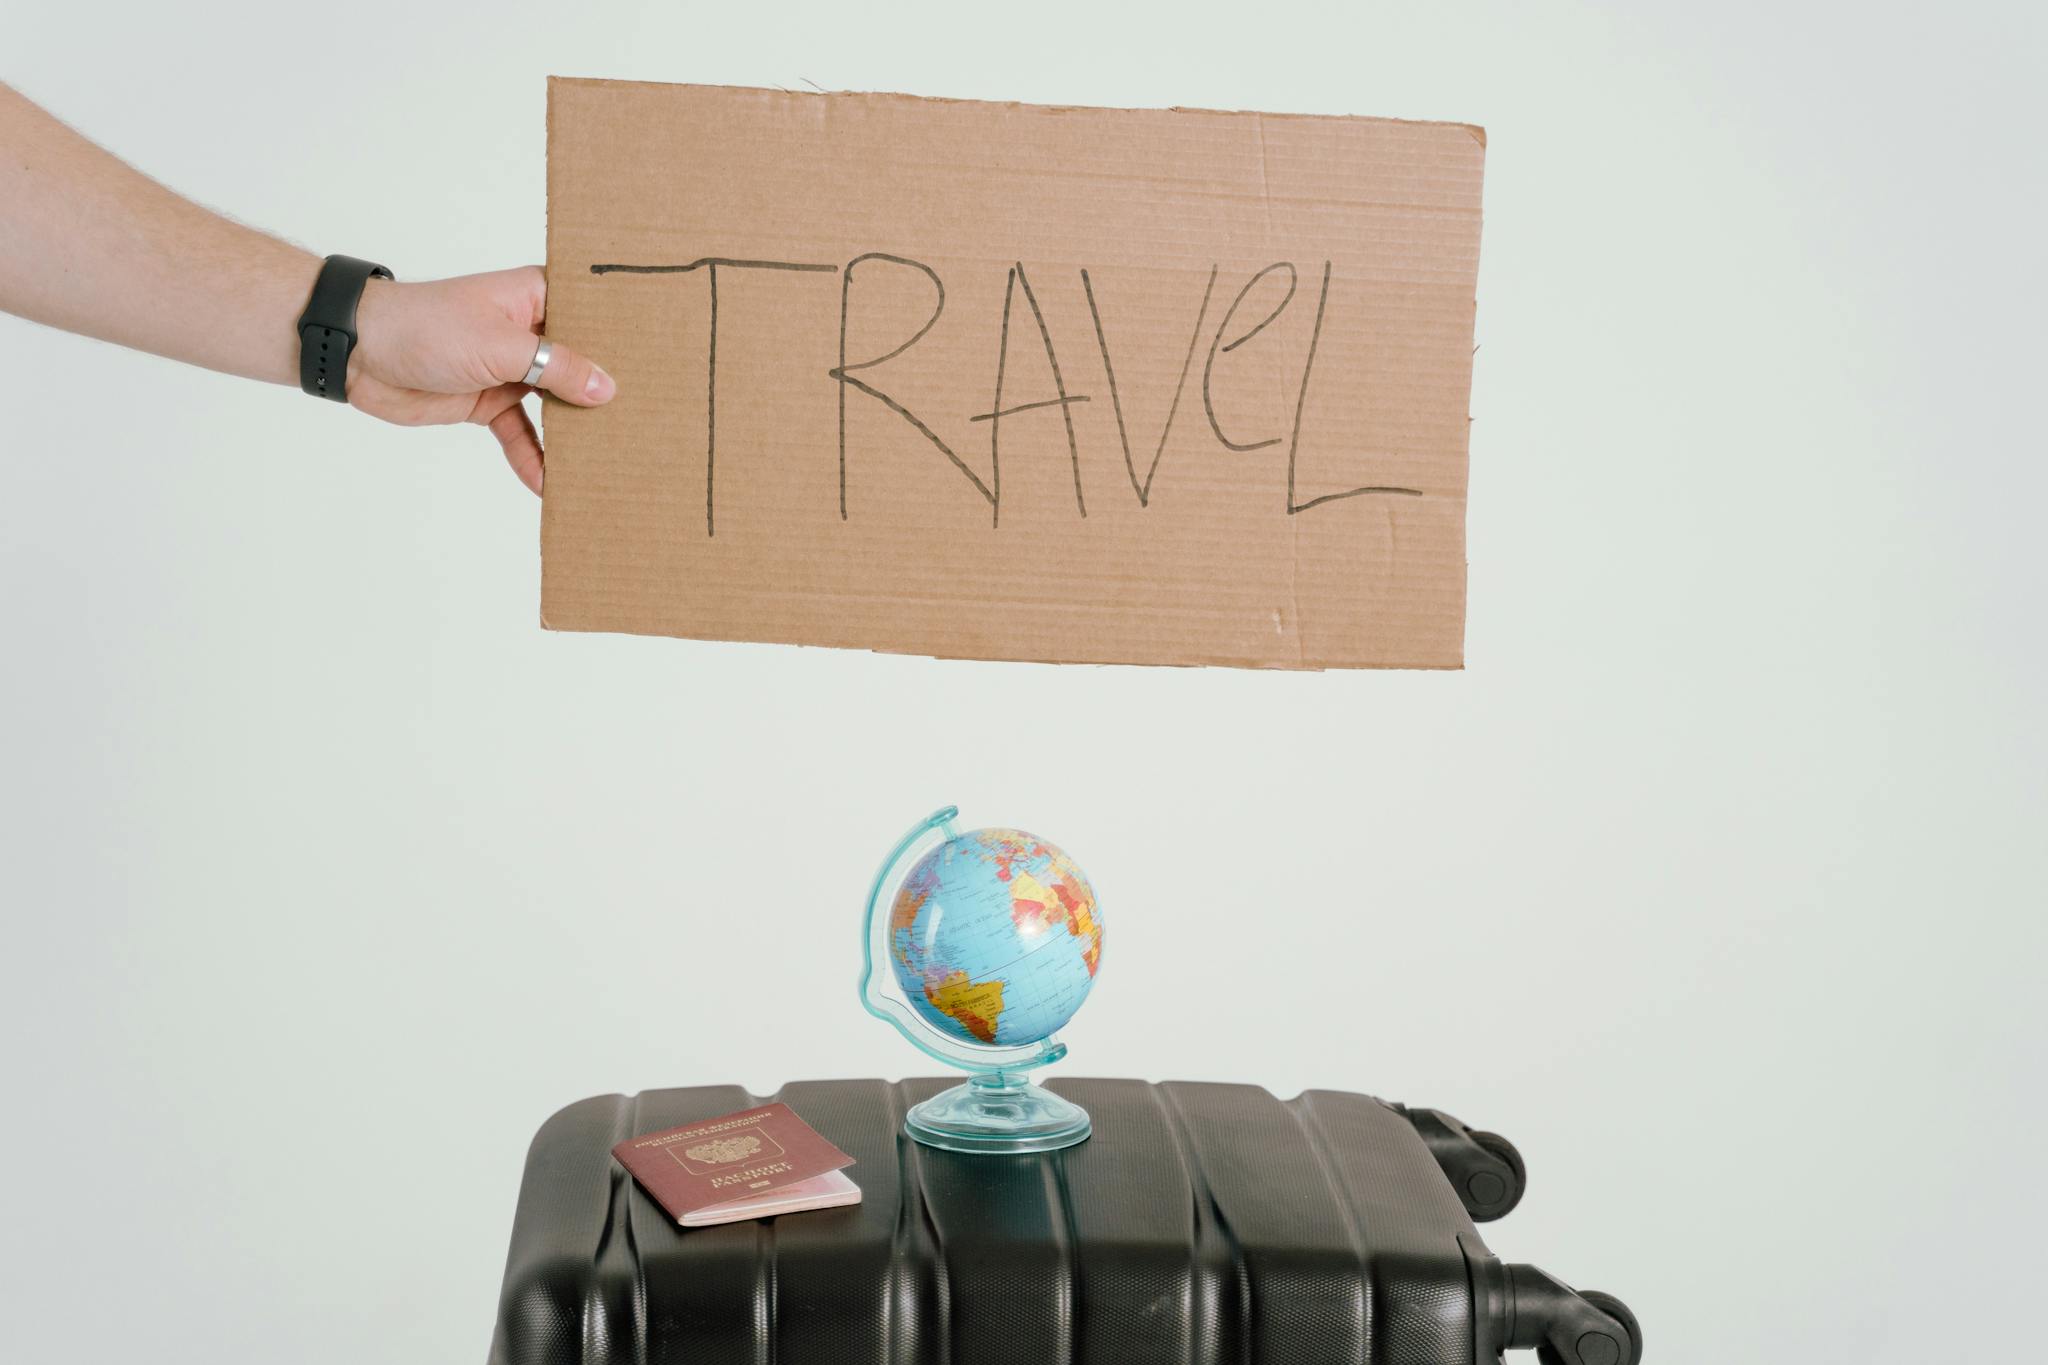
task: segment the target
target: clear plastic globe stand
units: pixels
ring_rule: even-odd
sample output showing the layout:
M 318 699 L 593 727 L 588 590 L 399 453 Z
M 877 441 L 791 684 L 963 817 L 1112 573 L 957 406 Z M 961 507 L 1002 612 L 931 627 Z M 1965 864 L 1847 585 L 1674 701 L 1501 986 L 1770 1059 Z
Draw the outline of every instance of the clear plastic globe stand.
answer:
M 977 1044 L 953 1038 L 931 1027 L 898 992 L 889 961 L 890 910 L 904 877 L 926 853 L 955 837 L 956 806 L 938 810 L 910 830 L 891 851 L 872 884 L 866 905 L 860 997 L 865 1010 L 891 1025 L 929 1057 L 969 1073 L 969 1079 L 909 1109 L 904 1122 L 904 1133 L 923 1145 L 964 1153 L 1007 1154 L 1052 1151 L 1075 1145 L 1089 1138 L 1093 1126 L 1085 1109 L 1035 1084 L 1026 1073 L 1064 1058 L 1068 1048 L 1052 1035 L 1026 1045 Z

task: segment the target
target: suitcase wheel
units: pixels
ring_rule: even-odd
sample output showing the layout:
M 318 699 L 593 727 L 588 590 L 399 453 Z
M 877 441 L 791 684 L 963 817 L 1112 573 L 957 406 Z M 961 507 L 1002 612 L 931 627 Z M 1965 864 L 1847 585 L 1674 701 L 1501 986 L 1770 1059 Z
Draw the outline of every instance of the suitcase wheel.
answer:
M 1497 1133 L 1471 1129 L 1453 1116 L 1436 1109 L 1393 1106 L 1410 1122 L 1443 1172 L 1458 1200 L 1474 1222 L 1492 1222 L 1512 1211 L 1526 1191 L 1526 1167 L 1516 1147 Z
M 1467 1178 L 1464 1200 L 1475 1221 L 1493 1221 L 1512 1211 L 1526 1189 L 1526 1168 L 1519 1150 L 1506 1138 L 1490 1131 L 1470 1130 L 1469 1137 L 1480 1149 L 1504 1163 L 1512 1173 L 1512 1180 L 1490 1184 L 1485 1182 L 1498 1179 L 1483 1171 Z M 1496 1195 L 1492 1200 L 1481 1199 L 1486 1195 Z
M 1626 1333 L 1626 1341 L 1619 1341 L 1603 1327 L 1597 1326 L 1580 1334 L 1574 1344 L 1575 1352 L 1570 1357 L 1548 1341 L 1539 1346 L 1537 1354 L 1540 1365 L 1640 1365 L 1643 1345 L 1641 1329 L 1635 1316 L 1622 1301 L 1603 1291 L 1580 1291 L 1579 1297 L 1623 1328 Z
M 1476 1334 L 1479 1360 L 1500 1360 L 1506 1352 L 1534 1350 L 1541 1365 L 1640 1365 L 1643 1352 L 1642 1330 L 1634 1314 L 1615 1296 L 1597 1291 L 1579 1291 L 1533 1265 L 1503 1263 L 1486 1254 L 1475 1238 L 1468 1243 L 1461 1239 L 1475 1273 L 1475 1288 L 1483 1291 L 1480 1332 Z

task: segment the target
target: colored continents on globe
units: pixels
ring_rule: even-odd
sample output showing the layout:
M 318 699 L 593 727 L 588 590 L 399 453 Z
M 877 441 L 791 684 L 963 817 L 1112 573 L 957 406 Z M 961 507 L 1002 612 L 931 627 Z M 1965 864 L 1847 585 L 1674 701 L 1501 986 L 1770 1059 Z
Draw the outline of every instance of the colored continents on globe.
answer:
M 1033 1044 L 1053 1034 L 1071 1018 L 1089 992 L 1101 960 L 1104 918 L 1091 886 L 1077 865 L 1057 847 L 1020 830 L 993 828 L 957 835 L 926 854 L 905 876 L 890 912 L 890 950 L 895 977 L 919 1015 L 939 1030 L 961 1040 L 1003 1046 Z

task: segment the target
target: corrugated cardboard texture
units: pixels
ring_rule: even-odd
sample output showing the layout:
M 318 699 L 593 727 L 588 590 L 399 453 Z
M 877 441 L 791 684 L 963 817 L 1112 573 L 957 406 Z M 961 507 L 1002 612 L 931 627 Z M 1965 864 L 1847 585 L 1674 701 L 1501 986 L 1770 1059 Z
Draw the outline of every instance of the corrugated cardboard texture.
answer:
M 1484 136 L 1466 125 L 1219 112 L 1107 110 L 557 79 L 549 89 L 548 333 L 605 363 L 621 392 L 600 410 L 547 407 L 543 614 L 546 626 L 1006 659 L 1302 667 L 1462 665 L 1468 416 Z

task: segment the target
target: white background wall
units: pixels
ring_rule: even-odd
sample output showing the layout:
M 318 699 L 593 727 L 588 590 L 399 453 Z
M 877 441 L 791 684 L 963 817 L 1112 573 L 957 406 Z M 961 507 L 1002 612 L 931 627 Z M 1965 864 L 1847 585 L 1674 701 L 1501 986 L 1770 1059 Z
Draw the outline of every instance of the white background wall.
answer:
M 1470 120 L 1490 130 L 1473 435 L 1468 672 L 1307 676 L 963 664 L 792 649 L 545 634 L 537 628 L 537 510 L 478 429 L 409 433 L 274 391 L 0 320 L 0 654 L 0 1353 L 19 1360 L 459 1362 L 483 1355 L 526 1138 L 558 1104 L 608 1089 L 918 1071 L 919 1058 L 854 1003 L 858 899 L 888 842 L 937 803 L 1057 838 L 1092 872 L 1114 926 L 1100 991 L 1069 1032 L 1070 1071 L 1361 1089 L 1447 1108 L 1522 1145 L 1533 1189 L 1491 1245 L 1630 1301 L 1659 1361 L 2001 1358 L 2034 1336 L 2042 1220 L 2042 549 L 2042 25 L 2037 7 L 1118 5 L 359 5 L 330 26 L 280 5 L 11 5 L 0 74 L 176 188 L 318 249 L 369 255 L 414 278 L 538 260 L 543 250 L 543 77 L 555 73 L 1136 105 L 1188 104 Z

